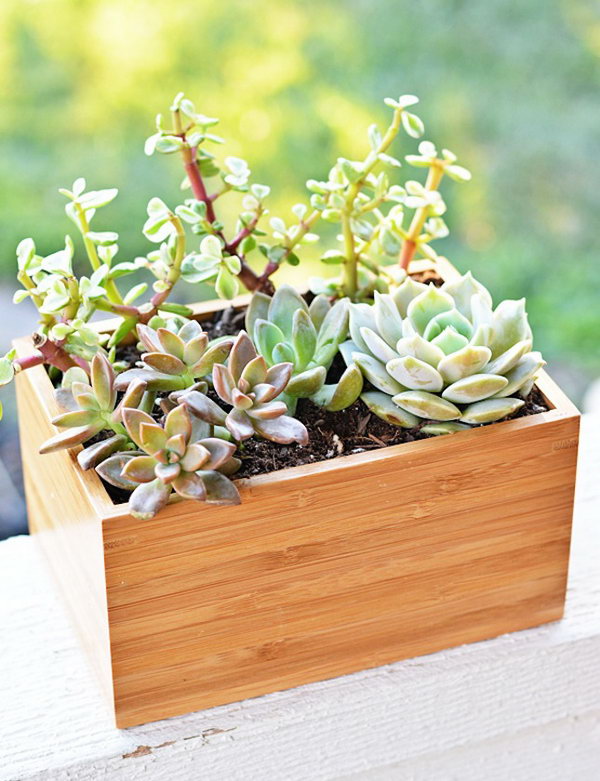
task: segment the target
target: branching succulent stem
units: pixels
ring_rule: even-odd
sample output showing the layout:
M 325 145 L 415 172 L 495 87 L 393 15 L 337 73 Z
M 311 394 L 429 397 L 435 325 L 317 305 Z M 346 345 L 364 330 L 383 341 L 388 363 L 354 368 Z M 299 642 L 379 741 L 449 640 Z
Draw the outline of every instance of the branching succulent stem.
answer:
M 407 270 L 410 263 L 413 258 L 418 247 L 419 239 L 425 223 L 429 215 L 429 206 L 423 206 L 416 210 L 410 225 L 407 237 L 404 241 L 401 249 L 399 261 L 401 268 Z M 429 191 L 436 191 L 444 174 L 444 166 L 438 163 L 431 166 L 429 170 L 425 186 L 425 189 Z
M 89 223 L 86 216 L 85 211 L 79 203 L 75 200 L 74 204 L 79 221 L 85 249 L 91 266 L 94 271 L 100 268 L 102 262 L 98 256 L 96 247 L 92 240 L 87 235 L 90 229 Z M 114 280 L 108 278 L 104 284 L 109 300 L 114 303 L 121 304 L 123 300 Z

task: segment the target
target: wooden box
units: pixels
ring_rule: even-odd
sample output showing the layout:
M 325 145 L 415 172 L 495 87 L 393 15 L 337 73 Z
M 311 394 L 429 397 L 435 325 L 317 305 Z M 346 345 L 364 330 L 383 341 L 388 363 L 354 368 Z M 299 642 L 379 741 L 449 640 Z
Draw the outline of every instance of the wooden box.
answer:
M 289 469 L 241 481 L 242 505 L 223 509 L 175 500 L 152 521 L 138 522 L 128 515 L 126 505 L 114 505 L 96 474 L 79 470 L 74 451 L 38 456 L 38 446 L 55 432 L 49 420 L 56 411 L 46 370 L 38 366 L 17 376 L 17 387 L 26 491 L 31 530 L 42 544 L 109 701 L 114 702 L 117 726 L 125 727 L 291 687 L 557 620 L 562 616 L 567 576 L 579 425 L 578 411 L 544 372 L 537 383 L 551 410 L 543 413 L 463 432 Z M 17 342 L 19 354 L 26 354 L 28 339 Z M 199 305 L 199 316 L 220 305 Z

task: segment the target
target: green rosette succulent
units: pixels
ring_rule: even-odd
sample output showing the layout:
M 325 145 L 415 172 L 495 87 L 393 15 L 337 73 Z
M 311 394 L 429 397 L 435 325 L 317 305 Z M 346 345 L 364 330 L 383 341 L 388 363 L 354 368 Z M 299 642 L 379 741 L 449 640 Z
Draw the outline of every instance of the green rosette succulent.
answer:
M 352 304 L 350 310 L 350 340 L 340 347 L 346 360 L 354 362 L 376 390 L 363 393 L 361 398 L 376 415 L 396 425 L 410 428 L 425 419 L 435 422 L 421 430 L 434 434 L 446 433 L 504 418 L 522 407 L 544 362 L 539 352 L 532 351 L 532 334 L 528 322 L 524 300 L 504 300 L 493 310 L 491 296 L 485 287 L 468 273 L 458 279 L 446 282 L 440 287 L 418 283 L 408 277 L 390 294 L 375 294 L 375 304 Z
M 137 333 L 143 347 L 148 351 L 141 355 L 142 368 L 133 368 L 117 376 L 116 383 L 117 390 L 125 390 L 132 380 L 143 380 L 150 392 L 182 390 L 196 384 L 198 380 L 210 374 L 215 363 L 220 363 L 226 359 L 232 347 L 233 339 L 224 339 L 210 342 L 207 335 L 197 321 L 191 320 L 183 325 L 177 332 L 161 327 L 155 329 L 141 324 L 137 326 Z
M 42 444 L 38 452 L 45 454 L 83 444 L 103 430 L 113 431 L 111 436 L 81 451 L 77 456 L 80 466 L 84 469 L 92 468 L 116 451 L 131 446 L 122 418 L 125 407 L 137 408 L 143 401 L 147 385 L 139 378 L 130 383 L 121 401 L 117 403 L 116 377 L 113 368 L 104 353 L 97 353 L 91 363 L 91 383 L 84 371 L 78 368 L 69 369 L 64 375 L 61 387 L 54 392 L 58 406 L 65 411 L 52 419 L 53 425 L 64 430 Z
M 260 353 L 270 368 L 281 362 L 292 363 L 292 374 L 282 398 L 293 413 L 298 398 L 310 398 L 319 405 L 331 411 L 342 410 L 356 401 L 362 389 L 362 375 L 356 366 L 350 365 L 337 383 L 325 385 L 326 376 L 340 345 L 348 337 L 349 299 L 340 299 L 332 305 L 324 294 L 315 297 L 309 307 L 293 287 L 283 284 L 272 297 L 261 293 L 255 293 L 246 313 L 246 327 Z
M 116 453 L 96 467 L 98 472 L 108 483 L 133 491 L 129 500 L 129 511 L 131 515 L 142 520 L 151 519 L 166 505 L 173 491 L 182 498 L 215 504 L 240 504 L 240 498 L 236 487 L 222 472 L 230 473 L 230 466 L 235 450 L 235 444 L 211 436 L 194 442 L 192 420 L 186 407 L 178 406 L 167 415 L 163 427 L 146 413 L 140 410 L 126 408 L 123 412 L 123 420 L 129 436 L 140 449 L 137 453 Z
M 263 356 L 258 355 L 252 342 L 245 331 L 241 331 L 235 340 L 227 365 L 215 364 L 212 377 L 215 392 L 224 403 L 232 408 L 227 413 L 215 402 L 203 393 L 193 390 L 178 396 L 178 403 L 184 405 L 196 416 L 210 425 L 225 427 L 237 442 L 241 442 L 255 435 L 282 444 L 296 442 L 305 446 L 308 442 L 308 433 L 304 424 L 287 414 L 288 408 L 284 402 L 276 399 L 285 389 L 292 373 L 292 364 L 288 362 L 279 363 L 269 368 Z

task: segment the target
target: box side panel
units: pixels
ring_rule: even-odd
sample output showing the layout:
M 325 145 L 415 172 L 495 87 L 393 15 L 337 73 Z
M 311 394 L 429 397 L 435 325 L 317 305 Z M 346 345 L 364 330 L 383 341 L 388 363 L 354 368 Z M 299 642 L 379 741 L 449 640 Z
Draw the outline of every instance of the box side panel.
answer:
M 189 503 L 175 504 L 154 520 L 143 524 L 125 516 L 104 521 L 104 536 L 110 629 L 118 725 L 127 726 L 326 678 L 556 620 L 562 616 L 568 561 L 579 418 L 557 414 L 527 425 L 510 423 L 427 442 L 427 447 L 398 448 L 392 458 L 281 480 L 251 484 L 240 507 L 195 509 Z
M 38 390 L 32 380 L 32 372 L 25 372 L 17 376 L 17 396 L 24 479 L 30 531 L 38 542 L 60 587 L 74 623 L 106 697 L 112 707 L 112 687 L 109 651 L 107 610 L 102 541 L 101 520 L 79 478 L 79 468 L 72 453 L 62 452 L 40 456 L 38 450 L 41 443 L 57 432 L 49 422 L 47 411 L 40 403 Z

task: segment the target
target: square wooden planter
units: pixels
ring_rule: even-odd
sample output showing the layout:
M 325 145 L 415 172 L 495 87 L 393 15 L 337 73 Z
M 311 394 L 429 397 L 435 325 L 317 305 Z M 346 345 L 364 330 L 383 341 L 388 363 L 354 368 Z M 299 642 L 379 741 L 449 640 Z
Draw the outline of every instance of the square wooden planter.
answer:
M 19 374 L 17 384 L 22 451 L 30 527 L 44 549 L 121 728 L 352 672 L 557 620 L 562 616 L 566 588 L 579 426 L 579 412 L 544 372 L 537 383 L 551 411 L 463 432 L 280 471 L 240 482 L 241 506 L 215 509 L 188 501 L 174 501 L 152 521 L 139 522 L 128 515 L 126 505 L 114 505 L 96 474 L 79 470 L 74 451 L 38 456 L 38 446 L 55 432 L 49 421 L 56 412 L 50 382 L 43 367 Z M 199 305 L 199 317 L 223 304 Z M 25 355 L 29 340 L 18 340 L 18 351 Z

